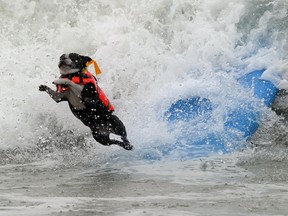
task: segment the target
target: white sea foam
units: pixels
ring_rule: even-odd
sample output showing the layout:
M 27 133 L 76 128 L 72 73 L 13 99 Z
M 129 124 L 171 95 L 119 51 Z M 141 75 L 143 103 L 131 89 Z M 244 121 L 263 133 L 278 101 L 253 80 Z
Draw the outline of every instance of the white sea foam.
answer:
M 38 85 L 45 84 L 52 86 L 51 82 L 59 76 L 57 67 L 58 57 L 63 53 L 76 52 L 89 55 L 96 59 L 103 72 L 99 79 L 100 85 L 116 107 L 116 113 L 125 123 L 131 141 L 139 146 L 145 146 L 152 143 L 166 143 L 173 139 L 161 117 L 172 102 L 182 97 L 198 96 L 209 97 L 218 102 L 228 98 L 227 102 L 231 107 L 239 97 L 244 97 L 240 89 L 235 88 L 234 82 L 236 78 L 250 71 L 263 68 L 267 69 L 263 77 L 272 81 L 276 85 L 288 77 L 287 58 L 287 1 L 234 1 L 222 0 L 212 1 L 168 0 L 146 2 L 129 0 L 111 1 L 100 0 L 96 1 L 38 1 L 18 0 L 16 1 L 1 1 L 0 68 L 1 72 L 0 99 L 1 138 L 0 149 L 34 146 L 44 137 L 52 137 L 51 128 L 59 128 L 59 130 L 73 130 L 77 128 L 80 135 L 90 131 L 70 114 L 67 104 L 56 104 L 46 94 L 38 91 Z M 216 114 L 215 118 L 222 116 L 225 111 L 225 105 Z

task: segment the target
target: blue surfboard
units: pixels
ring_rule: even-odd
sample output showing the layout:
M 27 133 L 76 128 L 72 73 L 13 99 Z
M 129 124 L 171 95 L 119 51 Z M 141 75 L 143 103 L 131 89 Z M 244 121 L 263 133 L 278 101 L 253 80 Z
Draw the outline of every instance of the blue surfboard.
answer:
M 248 102 L 241 103 L 237 108 L 233 108 L 226 114 L 222 132 L 205 131 L 205 127 L 193 127 L 193 119 L 200 119 L 202 125 L 209 124 L 209 120 L 212 114 L 214 105 L 209 98 L 192 97 L 190 98 L 185 98 L 174 102 L 165 113 L 165 117 L 169 123 L 172 131 L 177 128 L 174 127 L 180 123 L 178 122 L 187 122 L 189 126 L 183 129 L 177 138 L 177 142 L 173 145 L 163 147 L 159 147 L 159 149 L 164 155 L 171 154 L 177 154 L 181 157 L 195 158 L 196 157 L 208 156 L 215 152 L 227 153 L 239 149 L 245 148 L 245 141 L 249 140 L 256 131 L 258 129 L 261 118 L 261 110 L 263 109 L 256 108 Z M 246 92 L 253 92 L 254 97 L 259 99 L 259 107 L 264 106 L 270 107 L 274 101 L 279 90 L 269 81 L 261 79 L 261 76 L 265 70 L 257 70 L 243 76 L 238 79 L 238 83 L 248 90 Z

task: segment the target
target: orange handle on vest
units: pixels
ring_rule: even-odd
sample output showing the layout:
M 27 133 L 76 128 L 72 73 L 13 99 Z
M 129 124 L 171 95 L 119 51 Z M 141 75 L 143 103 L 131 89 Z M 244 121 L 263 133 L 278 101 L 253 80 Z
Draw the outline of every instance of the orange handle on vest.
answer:
M 91 65 L 93 63 L 94 64 L 94 68 L 96 75 L 97 76 L 102 73 L 102 72 L 99 67 L 96 61 L 94 60 L 89 61 L 91 62 L 86 63 L 86 65 L 87 67 Z

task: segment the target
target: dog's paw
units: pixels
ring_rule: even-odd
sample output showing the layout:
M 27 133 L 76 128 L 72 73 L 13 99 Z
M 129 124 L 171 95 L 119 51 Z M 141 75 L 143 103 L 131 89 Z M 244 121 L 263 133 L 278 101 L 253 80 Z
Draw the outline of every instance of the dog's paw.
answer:
M 124 143 L 124 145 L 122 147 L 126 150 L 133 150 L 133 145 L 132 145 L 129 143 Z
M 45 85 L 40 85 L 39 87 L 39 91 L 45 91 L 49 88 Z

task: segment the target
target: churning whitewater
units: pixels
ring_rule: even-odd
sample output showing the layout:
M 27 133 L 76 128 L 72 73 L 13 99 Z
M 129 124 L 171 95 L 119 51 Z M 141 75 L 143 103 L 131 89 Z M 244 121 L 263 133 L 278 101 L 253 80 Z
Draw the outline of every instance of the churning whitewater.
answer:
M 210 157 L 184 159 L 179 152 L 186 150 L 184 144 L 168 156 L 162 153 L 176 143 L 183 130 L 193 130 L 193 123 L 187 126 L 180 123 L 172 130 L 165 118 L 165 113 L 174 102 L 183 98 L 197 97 L 208 98 L 219 105 L 213 112 L 212 121 L 208 124 L 202 124 L 203 132 L 222 131 L 225 113 L 239 105 L 239 101 L 251 100 L 251 95 L 235 84 L 238 78 L 252 71 L 266 69 L 261 78 L 271 81 L 278 89 L 288 89 L 288 30 L 288 2 L 284 0 L 240 0 L 236 1 L 222 0 L 159 0 L 155 1 L 121 0 L 114 1 L 88 0 L 47 1 L 43 0 L 0 0 L 0 59 L 1 82 L 0 89 L 0 138 L 0 215 L 201 215 L 287 215 L 287 195 L 288 131 L 286 118 L 288 103 L 285 93 L 277 98 L 274 108 L 285 115 L 279 116 L 272 109 L 264 107 L 259 129 L 248 142 L 242 143 L 246 147 L 242 152 L 237 151 L 227 154 L 212 151 Z M 46 95 L 37 90 L 40 83 L 55 88 L 52 82 L 59 78 L 58 60 L 62 54 L 73 52 L 89 56 L 97 61 L 102 72 L 97 81 L 116 109 L 115 113 L 125 124 L 129 139 L 135 148 L 130 153 L 117 146 L 104 146 L 95 142 L 88 128 L 72 115 L 66 102 L 57 104 Z

